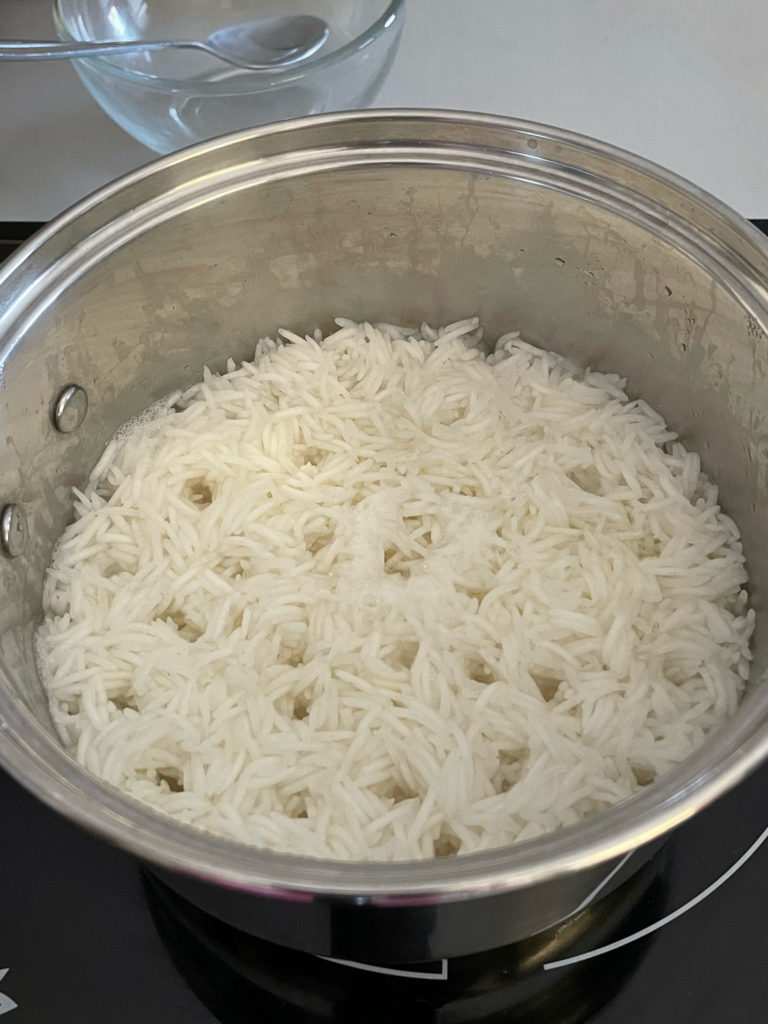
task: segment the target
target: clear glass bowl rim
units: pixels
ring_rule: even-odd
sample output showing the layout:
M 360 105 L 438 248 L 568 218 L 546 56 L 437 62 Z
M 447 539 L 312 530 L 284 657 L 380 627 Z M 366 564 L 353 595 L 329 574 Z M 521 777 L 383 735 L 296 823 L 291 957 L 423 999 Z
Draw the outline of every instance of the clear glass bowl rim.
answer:
M 360 51 L 397 24 L 404 14 L 405 0 L 390 0 L 386 8 L 374 22 L 362 33 L 338 49 L 292 66 L 266 71 L 255 71 L 248 73 L 260 79 L 259 89 L 268 88 L 271 83 L 284 83 L 302 78 L 307 74 L 341 63 L 355 52 Z M 189 80 L 165 78 L 123 67 L 104 57 L 79 58 L 109 74 L 148 87 L 168 87 L 183 90 L 189 87 Z M 70 34 L 60 8 L 62 0 L 53 0 L 53 18 L 57 33 L 63 42 L 83 42 L 91 40 L 78 39 Z M 231 83 L 203 83 L 195 82 L 195 93 L 231 92 Z

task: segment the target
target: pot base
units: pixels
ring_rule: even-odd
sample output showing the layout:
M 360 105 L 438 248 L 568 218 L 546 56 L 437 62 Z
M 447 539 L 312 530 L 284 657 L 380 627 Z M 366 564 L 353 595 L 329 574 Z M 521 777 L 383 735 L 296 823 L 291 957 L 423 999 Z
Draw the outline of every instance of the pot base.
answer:
M 233 1024 L 260 1019 L 273 1024 L 341 1020 L 420 1022 L 442 1019 L 448 1008 L 451 1022 L 526 1020 L 531 1024 L 556 1018 L 574 1024 L 586 1020 L 613 997 L 642 959 L 647 942 L 634 943 L 613 956 L 609 975 L 600 958 L 546 972 L 543 964 L 593 949 L 641 928 L 665 914 L 668 889 L 663 872 L 665 857 L 663 850 L 608 895 L 553 928 L 516 943 L 482 953 L 429 963 L 370 965 L 328 959 L 278 946 L 244 933 L 195 907 L 146 870 L 143 875 L 147 900 L 158 932 L 173 962 L 192 990 L 222 1024 Z

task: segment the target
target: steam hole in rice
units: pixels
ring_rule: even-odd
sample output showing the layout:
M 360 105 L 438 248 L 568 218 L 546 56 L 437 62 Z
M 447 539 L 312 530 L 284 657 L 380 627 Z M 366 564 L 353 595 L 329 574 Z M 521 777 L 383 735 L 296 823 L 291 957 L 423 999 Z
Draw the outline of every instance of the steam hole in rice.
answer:
M 418 794 L 403 783 L 401 784 L 396 784 L 388 794 L 390 799 L 396 804 L 400 803 L 407 800 L 413 800 L 418 798 Z
M 123 711 L 127 708 L 134 711 L 139 710 L 135 698 L 130 694 L 120 694 L 111 697 L 110 700 L 115 709 L 119 711 Z M 78 704 L 74 700 L 69 708 L 72 711 L 77 710 Z
M 182 609 L 176 605 L 172 604 L 165 609 L 158 617 L 160 621 L 172 624 L 176 629 L 180 638 L 192 643 L 199 639 L 205 630 L 196 623 L 192 621 Z
M 396 651 L 396 656 L 397 664 L 403 668 L 407 669 L 411 669 L 418 653 L 419 647 L 418 641 L 403 640 L 399 644 Z
M 461 842 L 449 829 L 443 828 L 438 837 L 434 842 L 434 856 L 437 858 L 443 858 L 453 856 L 457 854 L 461 848 Z
M 481 658 L 471 657 L 466 660 L 466 673 L 470 680 L 486 685 L 495 681 L 495 674 L 491 666 Z
M 194 478 L 187 481 L 184 488 L 184 495 L 192 504 L 201 509 L 210 505 L 213 501 L 214 496 L 212 487 L 204 478 Z
M 541 673 L 531 671 L 530 674 L 542 697 L 546 701 L 551 701 L 556 694 L 560 686 L 561 680 Z
M 158 769 L 156 774 L 158 783 L 164 783 L 168 788 L 170 792 L 176 793 L 184 791 L 181 774 L 177 769 L 169 768 L 164 769 Z
M 411 569 L 403 552 L 398 547 L 390 546 L 385 549 L 384 554 L 384 572 L 390 575 L 398 575 L 406 579 L 411 575 Z
M 306 652 L 306 646 L 300 643 L 285 643 L 279 648 L 277 660 L 278 664 L 283 664 L 295 668 L 299 666 L 303 663 Z
M 308 552 L 312 555 L 317 555 L 325 548 L 329 546 L 334 541 L 334 535 L 332 531 L 322 531 L 313 534 L 309 534 L 305 541 Z
M 493 785 L 497 793 L 502 794 L 507 792 L 521 779 L 526 761 L 529 755 L 529 751 L 519 748 L 501 749 L 498 753 L 498 767 L 492 779 Z
M 328 456 L 328 453 L 317 448 L 311 447 L 307 447 L 301 456 L 302 464 L 317 467 L 321 465 Z
M 289 817 L 296 819 L 308 819 L 307 801 L 308 795 L 307 790 L 290 797 L 286 806 L 286 812 Z
M 638 786 L 645 787 L 654 781 L 656 777 L 656 773 L 653 771 L 636 765 L 632 765 L 631 768 L 633 774 L 637 782 Z
M 294 698 L 292 712 L 293 718 L 297 720 L 302 721 L 308 716 L 309 712 L 310 701 L 304 696 Z

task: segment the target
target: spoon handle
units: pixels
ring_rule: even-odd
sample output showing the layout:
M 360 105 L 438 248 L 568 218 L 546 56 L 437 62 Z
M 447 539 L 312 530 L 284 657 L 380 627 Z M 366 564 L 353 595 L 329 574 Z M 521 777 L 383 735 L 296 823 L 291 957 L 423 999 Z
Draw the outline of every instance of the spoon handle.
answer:
M 86 42 L 26 41 L 0 41 L 0 60 L 33 60 L 66 59 L 114 54 L 124 54 L 150 50 L 164 49 L 170 46 L 193 47 L 200 45 L 192 42 L 143 41 L 103 42 L 90 43 Z

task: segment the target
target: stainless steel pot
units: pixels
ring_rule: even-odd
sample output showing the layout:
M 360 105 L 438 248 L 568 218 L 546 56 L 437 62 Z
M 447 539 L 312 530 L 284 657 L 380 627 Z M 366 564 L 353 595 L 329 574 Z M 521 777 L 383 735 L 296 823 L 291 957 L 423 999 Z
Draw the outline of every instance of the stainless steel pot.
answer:
M 222 918 L 260 936 L 316 953 L 360 960 L 415 960 L 480 951 L 547 928 L 571 915 L 628 850 L 642 848 L 605 888 L 606 892 L 648 856 L 657 840 L 744 777 L 768 752 L 764 582 L 768 581 L 768 414 L 765 392 L 768 369 L 768 250 L 756 231 L 715 200 L 660 168 L 601 143 L 543 126 L 495 118 L 430 112 L 375 112 L 305 120 L 227 137 L 159 161 L 92 196 L 46 228 L 0 271 L 0 488 L 6 557 L 0 558 L 0 761 L 42 801 L 149 862 L 175 889 Z M 440 323 L 478 312 L 491 335 L 519 327 L 527 338 L 603 369 L 620 372 L 702 454 L 705 467 L 721 485 L 724 504 L 742 528 L 759 619 L 751 690 L 740 712 L 684 764 L 632 799 L 593 820 L 550 837 L 480 855 L 423 863 L 345 864 L 269 854 L 175 824 L 98 781 L 70 759 L 55 736 L 33 660 L 33 631 L 40 618 L 41 579 L 56 538 L 71 515 L 70 487 L 83 481 L 115 427 L 159 397 L 198 378 L 203 362 L 221 368 L 227 356 L 248 357 L 256 337 L 287 323 L 297 329 L 330 326 L 332 315 Z M 87 392 L 88 415 L 69 400 L 61 392 L 72 384 Z

